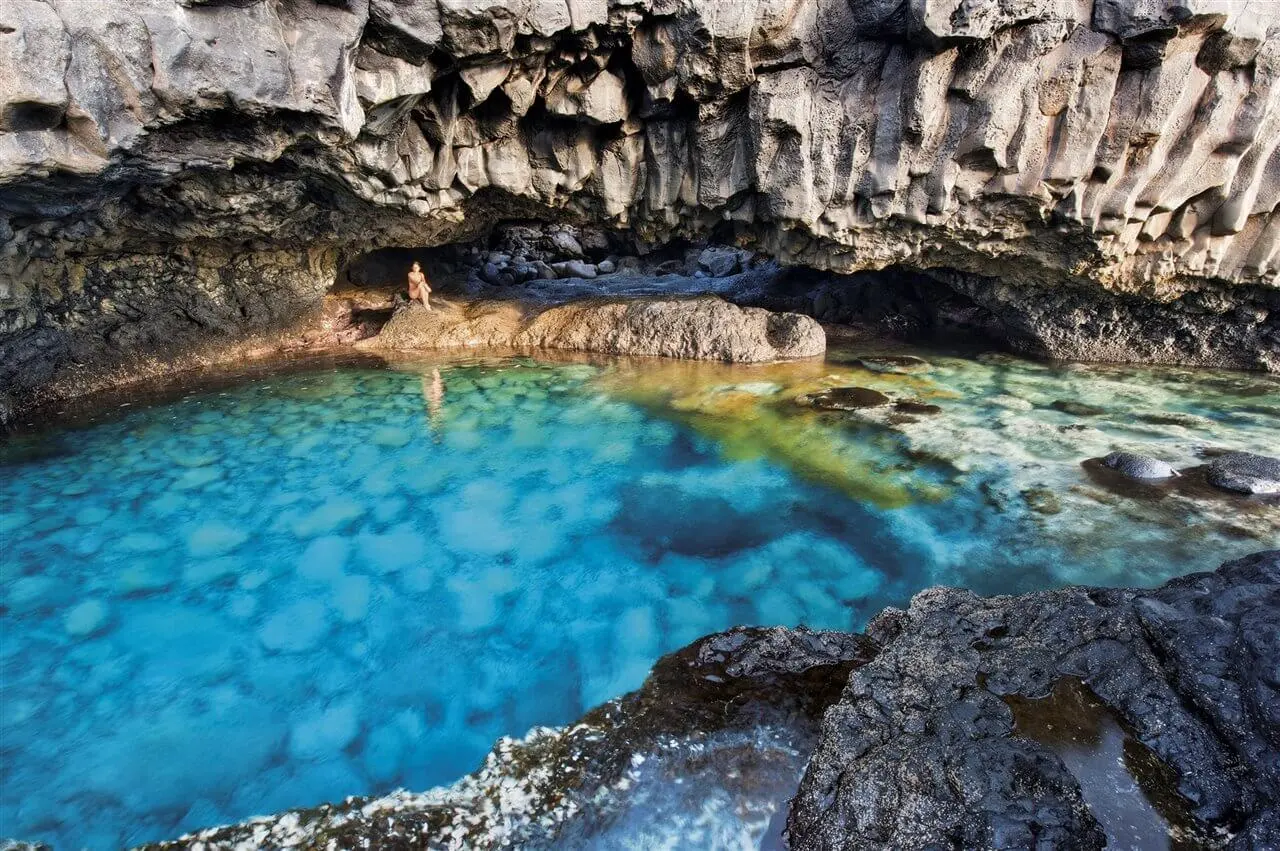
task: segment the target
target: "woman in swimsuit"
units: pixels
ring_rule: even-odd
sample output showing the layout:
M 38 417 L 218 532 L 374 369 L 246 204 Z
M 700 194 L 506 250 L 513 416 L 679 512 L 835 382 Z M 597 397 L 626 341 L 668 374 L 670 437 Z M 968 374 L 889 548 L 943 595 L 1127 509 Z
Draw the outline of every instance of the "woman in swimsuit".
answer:
M 428 311 L 432 310 L 429 301 L 430 288 L 425 275 L 421 270 L 420 264 L 414 261 L 408 276 L 408 292 L 411 300 L 421 300 L 422 304 Z

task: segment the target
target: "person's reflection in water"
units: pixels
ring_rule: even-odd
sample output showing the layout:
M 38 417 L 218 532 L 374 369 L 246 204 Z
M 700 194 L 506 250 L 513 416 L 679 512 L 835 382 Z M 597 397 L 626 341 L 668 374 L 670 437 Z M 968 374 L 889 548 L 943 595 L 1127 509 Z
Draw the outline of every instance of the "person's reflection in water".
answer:
M 423 398 L 427 403 L 429 427 L 436 443 L 440 442 L 442 434 L 444 387 L 439 368 L 433 368 L 430 380 L 424 375 L 421 380 Z

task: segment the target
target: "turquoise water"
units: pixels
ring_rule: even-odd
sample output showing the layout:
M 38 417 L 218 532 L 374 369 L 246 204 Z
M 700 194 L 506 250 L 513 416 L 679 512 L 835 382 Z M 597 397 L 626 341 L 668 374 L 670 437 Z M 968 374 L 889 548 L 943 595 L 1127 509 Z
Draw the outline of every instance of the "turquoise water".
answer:
M 116 412 L 93 423 L 21 437 L 0 450 L 2 574 L 0 834 L 71 848 L 111 849 L 266 812 L 344 797 L 447 783 L 475 768 L 496 737 L 574 720 L 584 709 L 638 686 L 655 658 L 704 634 L 741 623 L 856 629 L 874 612 L 938 581 L 1005 593 L 1080 581 L 1152 584 L 1280 539 L 1274 503 L 1121 497 L 1089 478 L 1079 461 L 1134 442 L 1188 465 L 1209 442 L 1261 452 L 1276 435 L 1276 411 L 1265 402 L 1270 379 L 1216 373 L 1059 370 L 1012 360 L 932 357 L 927 369 L 867 368 L 835 355 L 829 363 L 737 368 L 657 362 L 548 363 L 525 359 L 405 363 L 393 369 L 353 366 L 272 376 Z M 794 403 L 801 391 L 853 382 L 941 406 L 936 416 L 815 412 Z M 1101 393 L 1110 410 L 1082 425 L 1049 402 Z M 1136 410 L 1165 412 L 1154 423 L 1137 421 Z

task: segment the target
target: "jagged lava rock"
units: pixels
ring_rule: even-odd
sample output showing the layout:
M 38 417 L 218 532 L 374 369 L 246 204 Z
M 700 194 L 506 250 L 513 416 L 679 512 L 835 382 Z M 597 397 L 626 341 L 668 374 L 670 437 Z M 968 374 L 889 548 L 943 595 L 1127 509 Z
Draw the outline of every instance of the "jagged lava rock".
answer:
M 788 830 L 791 849 L 958 847 L 968 848 L 1049 847 L 1102 848 L 1107 836 L 1082 792 L 1082 783 L 1045 744 L 1014 735 L 1013 715 L 1004 698 L 1046 698 L 1062 680 L 1083 682 L 1176 776 L 1176 789 L 1188 811 L 1208 827 L 1238 834 L 1232 848 L 1270 847 L 1280 835 L 1280 774 L 1276 771 L 1280 725 L 1280 687 L 1274 675 L 1280 656 L 1280 550 L 1227 563 L 1217 572 L 1188 575 L 1153 591 L 1074 588 L 1015 597 L 982 598 L 963 590 L 937 588 L 918 593 L 907 611 L 886 610 L 870 624 L 866 633 L 884 648 L 875 660 L 855 671 L 840 701 L 826 712 L 820 740 L 790 812 Z

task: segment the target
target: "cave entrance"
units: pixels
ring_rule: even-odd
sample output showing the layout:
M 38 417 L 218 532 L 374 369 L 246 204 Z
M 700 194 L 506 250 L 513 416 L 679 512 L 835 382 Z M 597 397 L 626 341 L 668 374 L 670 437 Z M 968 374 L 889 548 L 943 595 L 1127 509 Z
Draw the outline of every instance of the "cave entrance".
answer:
M 524 220 L 502 222 L 476 240 L 431 247 L 384 247 L 351 256 L 336 277 L 331 293 L 345 304 L 353 321 L 380 327 L 407 298 L 408 276 L 412 263 L 419 262 L 431 286 L 433 304 L 463 306 L 476 301 L 505 301 L 543 307 L 590 298 L 654 298 L 714 295 L 739 305 L 804 314 L 863 339 L 888 338 L 911 343 L 940 343 L 951 346 L 988 348 L 992 345 L 1037 354 L 1014 312 L 984 296 L 991 280 L 949 269 L 917 269 L 901 266 L 841 275 L 800 266 L 782 266 L 769 255 L 732 245 L 675 240 L 657 245 L 644 245 L 629 233 L 594 226 Z
M 334 294 L 341 295 L 359 292 L 405 292 L 407 288 L 407 276 L 413 263 L 419 262 L 432 281 L 456 273 L 456 246 L 437 247 L 386 247 L 354 255 L 342 265 L 331 290 Z

